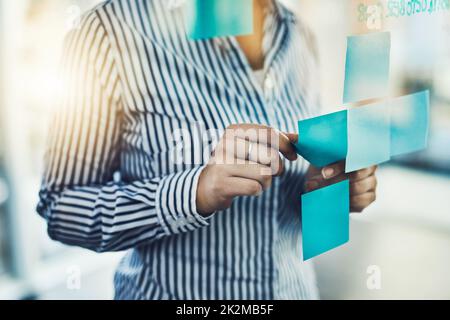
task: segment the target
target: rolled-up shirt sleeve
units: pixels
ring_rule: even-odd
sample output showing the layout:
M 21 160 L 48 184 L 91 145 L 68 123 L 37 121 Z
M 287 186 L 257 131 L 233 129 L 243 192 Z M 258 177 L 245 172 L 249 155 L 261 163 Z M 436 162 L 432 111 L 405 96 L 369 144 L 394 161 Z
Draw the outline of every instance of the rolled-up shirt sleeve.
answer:
M 44 162 L 45 167 L 37 212 L 47 220 L 49 236 L 53 239 L 71 245 L 79 246 L 100 252 L 125 250 L 170 235 L 194 230 L 208 224 L 208 219 L 198 214 L 195 201 L 198 181 L 203 167 L 197 166 L 165 176 L 140 181 L 126 182 L 114 178 L 116 172 L 120 172 L 123 116 L 121 83 L 108 37 L 99 17 L 94 11 L 83 18 L 80 28 L 70 33 L 66 38 L 61 69 L 61 91 L 57 101 Z

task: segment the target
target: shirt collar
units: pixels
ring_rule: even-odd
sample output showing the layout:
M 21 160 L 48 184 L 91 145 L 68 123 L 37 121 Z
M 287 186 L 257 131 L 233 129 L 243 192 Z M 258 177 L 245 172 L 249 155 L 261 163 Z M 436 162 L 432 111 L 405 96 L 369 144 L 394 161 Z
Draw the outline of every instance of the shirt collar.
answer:
M 276 17 L 283 21 L 290 21 L 294 22 L 296 21 L 296 17 L 294 13 L 289 9 L 284 6 L 279 0 L 276 0 L 272 1 L 273 5 L 268 9 L 271 10 Z

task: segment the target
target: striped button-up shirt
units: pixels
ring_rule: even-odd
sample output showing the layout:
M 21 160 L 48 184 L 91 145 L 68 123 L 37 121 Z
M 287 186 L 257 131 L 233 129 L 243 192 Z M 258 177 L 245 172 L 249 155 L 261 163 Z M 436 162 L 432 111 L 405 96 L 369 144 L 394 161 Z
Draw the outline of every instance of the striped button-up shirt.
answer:
M 62 88 L 51 129 L 38 211 L 47 221 L 49 237 L 58 241 L 101 252 L 128 250 L 115 275 L 116 299 L 309 299 L 318 297 L 314 274 L 310 263 L 303 262 L 301 250 L 300 197 L 308 164 L 302 159 L 287 164 L 283 176 L 274 179 L 272 187 L 259 197 L 238 197 L 229 209 L 204 217 L 196 211 L 196 193 L 199 176 L 207 162 L 214 139 L 211 132 L 221 132 L 232 123 L 259 123 L 287 132 L 297 132 L 297 121 L 318 114 L 317 72 L 313 46 L 306 28 L 292 12 L 276 1 L 266 17 L 263 45 L 265 59 L 263 87 L 257 79 L 235 37 L 226 37 L 197 41 L 187 38 L 182 7 L 169 7 L 167 0 L 113 0 L 104 2 L 87 13 L 78 28 L 67 35 L 62 63 Z

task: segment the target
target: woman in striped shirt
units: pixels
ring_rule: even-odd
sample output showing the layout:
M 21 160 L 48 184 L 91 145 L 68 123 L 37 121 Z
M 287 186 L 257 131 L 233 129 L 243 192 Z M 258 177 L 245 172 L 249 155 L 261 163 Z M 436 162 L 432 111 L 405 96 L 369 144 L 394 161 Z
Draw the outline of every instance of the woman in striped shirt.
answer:
M 182 8 L 164 0 L 110 0 L 86 13 L 79 28 L 67 36 L 62 64 L 64 87 L 51 130 L 38 211 L 48 222 L 48 234 L 55 240 L 101 252 L 128 250 L 115 274 L 116 299 L 313 299 L 318 297 L 312 266 L 301 258 L 300 194 L 306 189 L 311 190 L 347 178 L 340 163 L 323 169 L 309 169 L 305 161 L 297 158 L 293 148 L 297 121 L 319 114 L 316 62 L 314 48 L 307 30 L 294 15 L 277 1 L 254 0 L 254 33 L 250 36 L 217 38 L 199 41 L 189 40 L 184 29 Z M 351 175 L 352 209 L 360 212 L 374 200 L 376 181 L 373 167 Z

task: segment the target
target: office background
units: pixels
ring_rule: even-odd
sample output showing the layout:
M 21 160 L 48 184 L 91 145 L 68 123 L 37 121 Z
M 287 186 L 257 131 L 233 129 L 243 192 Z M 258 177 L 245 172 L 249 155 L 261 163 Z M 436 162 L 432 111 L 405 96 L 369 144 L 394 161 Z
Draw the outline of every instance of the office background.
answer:
M 351 221 L 351 239 L 349 244 L 318 257 L 315 261 L 321 298 L 349 299 L 434 298 L 450 299 L 450 185 L 450 10 L 430 13 L 426 12 L 409 16 L 382 18 L 380 30 L 391 31 L 392 37 L 390 95 L 395 96 L 427 88 L 431 88 L 431 111 L 432 115 L 429 147 L 426 151 L 398 159 L 380 167 L 378 201 L 362 215 L 353 215 Z M 63 246 L 48 239 L 44 222 L 35 212 L 43 153 L 51 110 L 56 107 L 52 102 L 52 94 L 59 84 L 56 77 L 61 44 L 64 35 L 76 22 L 79 13 L 99 2 L 94 0 L 0 0 L 0 299 L 111 299 L 113 294 L 112 276 L 121 253 L 99 255 L 85 250 Z M 361 18 L 360 5 L 375 5 L 380 3 L 386 11 L 388 1 L 354 0 L 285 0 L 287 4 L 299 13 L 313 29 L 317 37 L 321 64 L 322 102 L 326 110 L 334 111 L 346 106 L 341 105 L 343 85 L 346 39 L 347 35 L 376 31 Z M 378 290 L 366 286 L 373 265 L 381 272 L 381 286 Z M 79 275 L 80 283 L 72 281 Z

